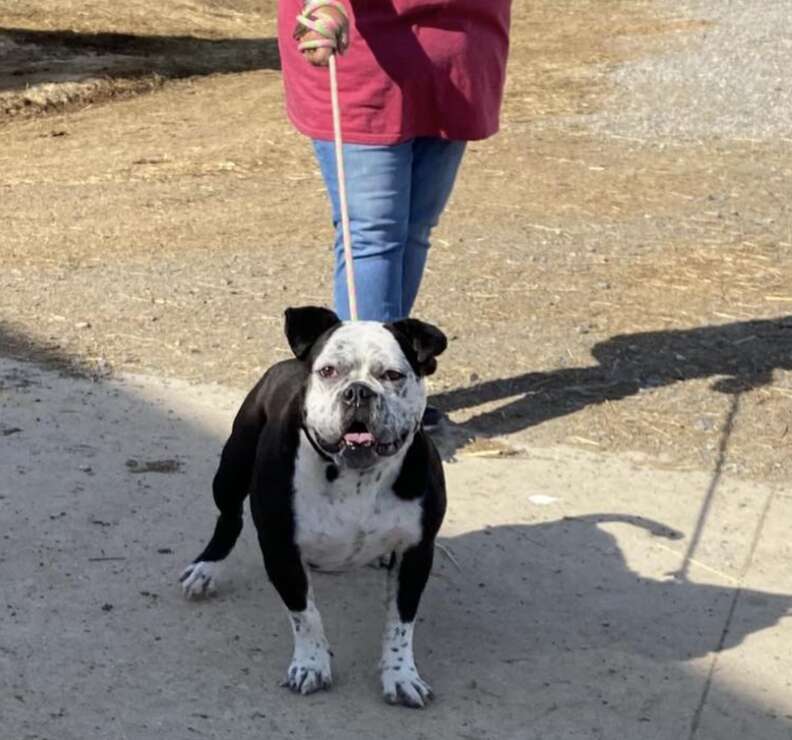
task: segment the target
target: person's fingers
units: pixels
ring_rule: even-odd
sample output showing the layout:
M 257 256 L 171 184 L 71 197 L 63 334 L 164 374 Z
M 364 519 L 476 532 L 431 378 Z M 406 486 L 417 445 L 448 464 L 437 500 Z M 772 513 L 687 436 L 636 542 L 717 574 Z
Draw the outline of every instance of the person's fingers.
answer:
M 329 48 L 319 48 L 317 49 L 309 49 L 304 51 L 303 53 L 308 62 L 314 66 L 324 67 L 328 66 L 330 57 L 334 51 Z
M 331 22 L 330 28 L 335 27 L 336 32 L 334 40 L 338 53 L 343 53 L 349 45 L 349 26 L 348 17 L 333 7 L 324 7 L 317 10 L 309 17 L 314 20 L 325 18 Z M 327 37 L 298 23 L 293 32 L 293 38 L 299 43 L 317 40 L 326 40 Z M 332 51 L 327 49 L 319 49 L 322 53 L 310 55 L 306 52 L 314 50 L 304 50 L 305 57 L 313 64 L 317 62 L 319 66 L 327 66 Z

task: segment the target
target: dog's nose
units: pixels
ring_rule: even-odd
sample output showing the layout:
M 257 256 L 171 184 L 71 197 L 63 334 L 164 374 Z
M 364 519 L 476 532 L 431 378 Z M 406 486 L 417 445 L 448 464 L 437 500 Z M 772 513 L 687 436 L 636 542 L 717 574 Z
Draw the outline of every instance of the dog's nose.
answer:
M 342 394 L 342 400 L 346 405 L 358 407 L 368 403 L 376 395 L 374 390 L 364 383 L 354 382 L 345 388 Z

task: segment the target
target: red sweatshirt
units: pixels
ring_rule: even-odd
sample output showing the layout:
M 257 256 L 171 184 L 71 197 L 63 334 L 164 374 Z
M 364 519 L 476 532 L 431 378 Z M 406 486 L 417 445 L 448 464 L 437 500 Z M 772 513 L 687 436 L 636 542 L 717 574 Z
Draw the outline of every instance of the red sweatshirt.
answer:
M 354 144 L 394 144 L 422 135 L 458 140 L 474 140 L 489 137 L 497 131 L 505 77 L 511 0 L 345 0 L 351 23 L 351 48 L 337 61 L 344 141 Z M 279 0 L 279 39 L 287 112 L 297 129 L 313 139 L 333 139 L 328 70 L 313 67 L 302 57 L 292 36 L 296 16 L 303 6 L 302 0 Z

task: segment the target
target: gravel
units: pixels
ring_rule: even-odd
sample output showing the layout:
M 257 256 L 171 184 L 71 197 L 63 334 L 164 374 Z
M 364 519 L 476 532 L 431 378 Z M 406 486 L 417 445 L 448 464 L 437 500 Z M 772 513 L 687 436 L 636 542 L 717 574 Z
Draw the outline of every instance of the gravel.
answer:
M 599 134 L 647 140 L 669 139 L 698 142 L 716 139 L 764 142 L 785 139 L 792 141 L 792 86 L 789 75 L 792 64 L 792 0 L 660 0 L 657 9 L 673 18 L 706 21 L 702 27 L 679 31 L 667 37 L 660 53 L 620 67 L 611 76 L 618 90 L 616 100 L 603 111 L 589 117 L 590 127 Z

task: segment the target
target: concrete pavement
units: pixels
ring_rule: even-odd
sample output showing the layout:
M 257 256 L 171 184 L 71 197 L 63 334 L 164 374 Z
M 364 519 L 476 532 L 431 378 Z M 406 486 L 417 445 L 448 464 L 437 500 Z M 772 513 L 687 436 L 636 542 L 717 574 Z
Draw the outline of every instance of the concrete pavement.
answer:
M 290 632 L 279 601 L 267 582 L 249 522 L 217 598 L 201 604 L 184 602 L 175 578 L 208 536 L 214 515 L 208 484 L 240 394 L 226 389 L 137 376 L 95 383 L 4 360 L 0 362 L 0 581 L 3 593 L 0 637 L 2 738 L 163 738 L 313 736 L 339 738 L 391 737 L 398 738 L 530 738 L 787 739 L 792 737 L 790 522 L 792 502 L 788 492 L 725 477 L 713 492 L 694 552 L 688 553 L 712 479 L 708 473 L 649 469 L 637 460 L 588 455 L 565 448 L 530 450 L 509 458 L 463 458 L 447 463 L 451 504 L 441 540 L 449 555 L 440 554 L 422 608 L 417 637 L 417 661 L 439 697 L 424 713 L 389 707 L 380 701 L 376 669 L 382 622 L 382 574 L 372 571 L 314 579 L 335 656 L 336 685 L 327 693 L 302 699 L 279 687 L 290 653 Z

